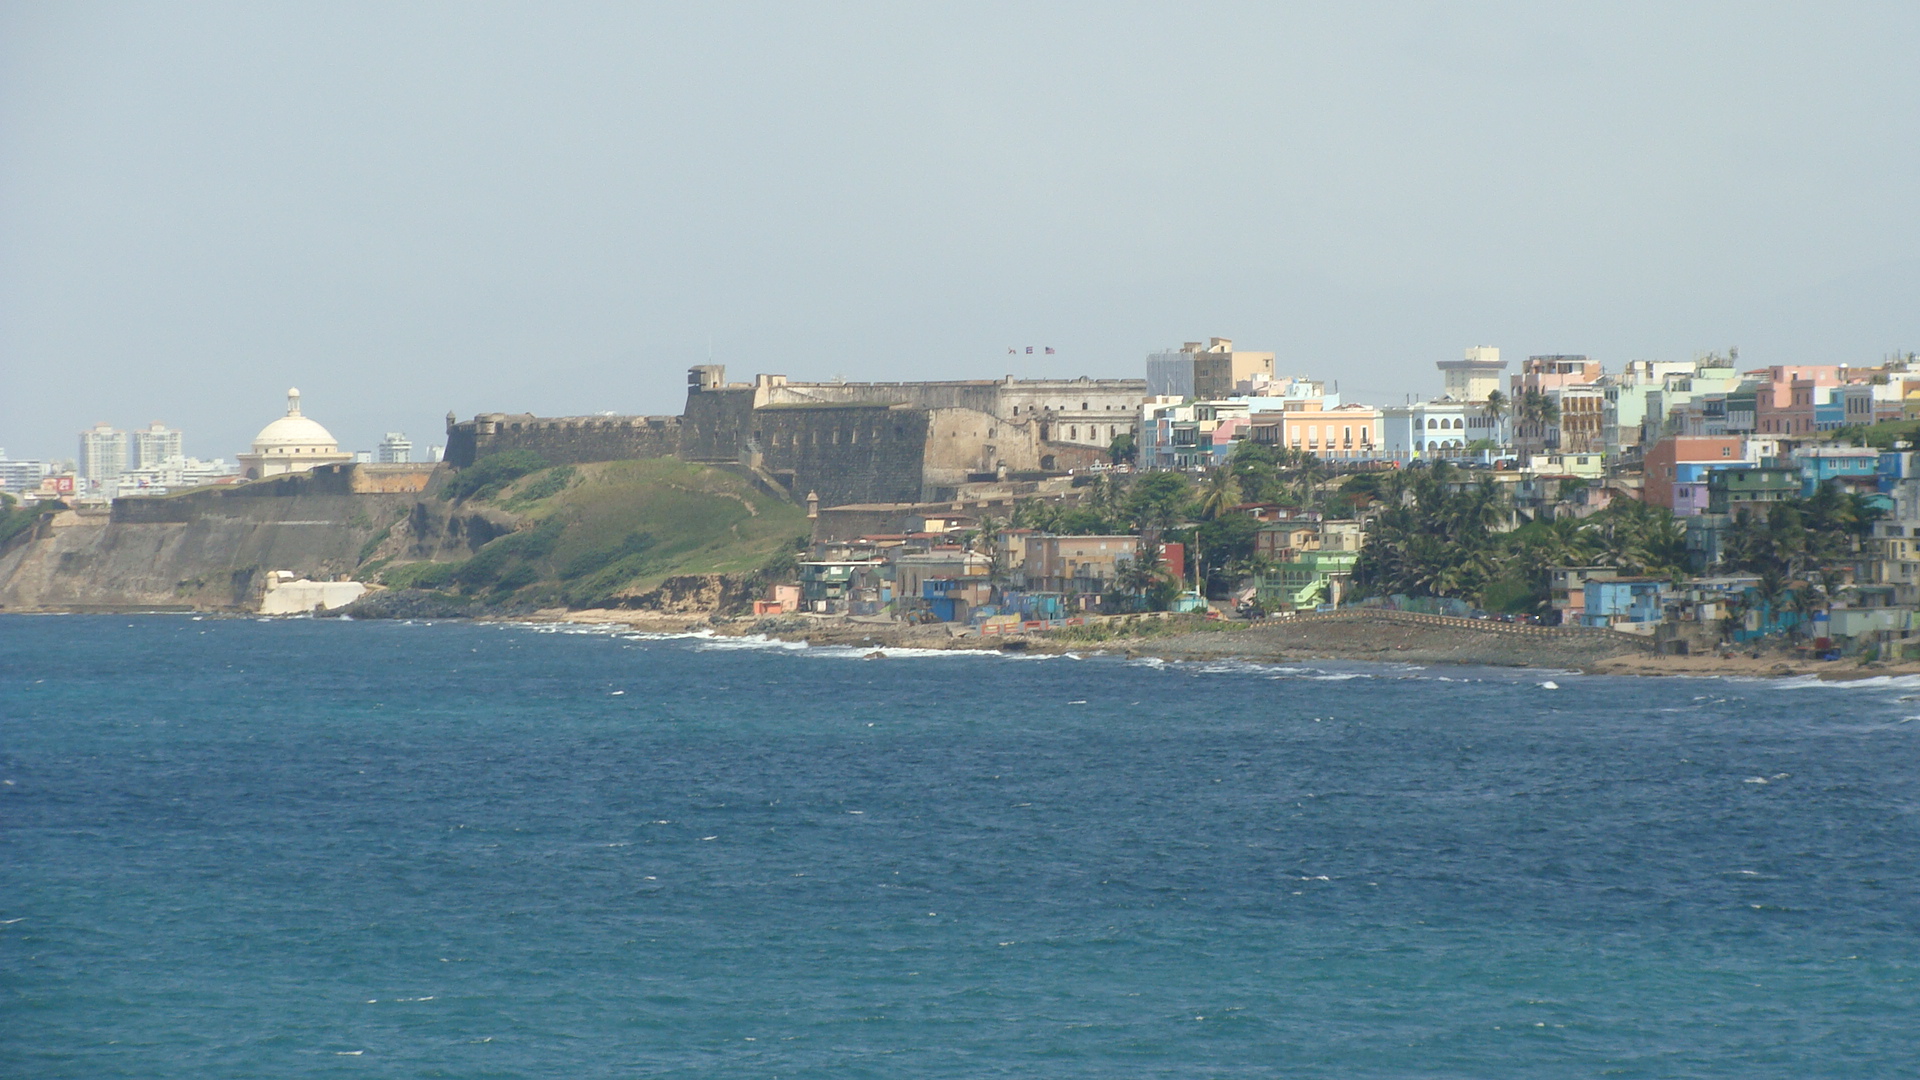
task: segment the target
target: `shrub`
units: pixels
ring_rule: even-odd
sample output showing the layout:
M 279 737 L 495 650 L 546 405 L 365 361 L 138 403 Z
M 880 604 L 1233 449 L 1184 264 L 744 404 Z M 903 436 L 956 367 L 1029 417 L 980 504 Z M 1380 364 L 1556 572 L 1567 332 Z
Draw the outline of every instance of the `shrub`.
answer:
M 494 585 L 494 593 L 503 595 L 537 582 L 540 576 L 536 568 L 528 563 L 521 562 L 502 575 Z
M 511 577 L 522 585 L 538 580 L 538 571 L 527 563 L 549 554 L 564 530 L 566 522 L 553 517 L 532 530 L 517 532 L 500 537 L 487 544 L 454 575 L 453 580 L 470 591 L 492 585 L 497 589 L 508 589 L 519 586 L 507 586 L 503 583 Z
M 462 470 L 449 481 L 442 492 L 442 497 L 451 500 L 489 497 L 520 477 L 548 467 L 548 462 L 531 450 L 509 450 L 480 459 L 474 465 Z
M 391 523 L 375 534 L 361 547 L 356 560 L 356 564 L 366 562 L 391 535 L 393 524 Z
M 612 547 L 586 551 L 577 555 L 560 568 L 559 575 L 563 580 L 570 580 L 598 572 L 616 562 L 637 555 L 642 555 L 655 546 L 657 540 L 648 532 L 634 532 L 625 537 L 620 543 Z
M 41 509 L 23 506 L 15 506 L 10 498 L 4 508 L 0 510 L 0 544 L 4 544 L 22 532 L 33 526 L 42 513 Z
M 464 563 L 448 563 L 416 562 L 384 570 L 380 575 L 382 583 L 393 588 L 439 589 L 454 581 L 454 576 L 462 567 Z
M 521 506 L 557 495 L 571 484 L 576 474 L 575 467 L 568 465 L 553 468 L 530 483 L 509 501 L 509 507 Z

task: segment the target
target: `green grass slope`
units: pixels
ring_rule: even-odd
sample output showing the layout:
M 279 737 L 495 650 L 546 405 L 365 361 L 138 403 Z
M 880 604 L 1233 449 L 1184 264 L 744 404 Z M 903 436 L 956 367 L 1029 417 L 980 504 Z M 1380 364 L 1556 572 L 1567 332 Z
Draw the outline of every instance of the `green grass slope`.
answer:
M 522 519 L 519 530 L 496 539 L 463 563 L 416 563 L 382 568 L 379 579 L 387 585 L 445 590 L 491 604 L 592 607 L 649 590 L 671 575 L 748 574 L 790 556 L 811 529 L 803 508 L 763 492 L 745 478 L 723 470 L 667 458 L 538 469 L 476 490 L 471 499 L 509 511 Z

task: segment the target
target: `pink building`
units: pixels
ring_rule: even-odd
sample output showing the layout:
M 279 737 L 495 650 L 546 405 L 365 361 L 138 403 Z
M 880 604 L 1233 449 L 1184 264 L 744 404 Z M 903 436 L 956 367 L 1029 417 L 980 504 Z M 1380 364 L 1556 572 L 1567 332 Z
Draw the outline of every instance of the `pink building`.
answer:
M 1596 383 L 1603 374 L 1602 365 L 1582 355 L 1538 355 L 1529 357 L 1518 372 L 1511 377 L 1511 388 L 1516 398 L 1527 390 L 1549 391 L 1571 386 L 1582 386 Z
M 1755 429 L 1759 434 L 1810 435 L 1817 431 L 1816 406 L 1831 394 L 1831 389 L 1840 385 L 1840 368 L 1836 365 L 1777 365 L 1747 374 L 1763 377 L 1756 394 Z

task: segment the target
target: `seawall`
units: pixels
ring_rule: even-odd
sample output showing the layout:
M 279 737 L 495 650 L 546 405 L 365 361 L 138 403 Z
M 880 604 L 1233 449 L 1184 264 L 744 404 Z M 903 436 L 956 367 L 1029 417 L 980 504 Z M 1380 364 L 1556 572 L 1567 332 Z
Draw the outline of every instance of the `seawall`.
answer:
M 512 526 L 493 526 L 484 520 L 455 522 L 447 504 L 424 495 L 435 475 L 430 467 L 342 466 L 239 485 L 204 488 L 165 497 L 117 499 L 110 510 L 62 510 L 0 551 L 0 611 L 174 610 L 245 611 L 258 606 L 268 571 L 288 570 L 308 580 L 327 581 L 350 575 L 371 549 L 407 544 L 419 558 L 433 558 L 435 544 L 477 545 Z

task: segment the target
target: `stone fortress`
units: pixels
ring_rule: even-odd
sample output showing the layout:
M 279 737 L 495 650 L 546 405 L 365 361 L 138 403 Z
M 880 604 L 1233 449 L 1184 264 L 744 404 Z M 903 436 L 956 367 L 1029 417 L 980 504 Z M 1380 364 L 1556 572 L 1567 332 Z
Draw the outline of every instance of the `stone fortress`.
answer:
M 463 423 L 448 415 L 446 461 L 460 468 L 505 450 L 531 450 L 554 464 L 664 456 L 748 467 L 799 500 L 815 494 L 823 507 L 860 503 L 903 503 L 948 499 L 963 484 L 1078 470 L 1103 460 L 1114 437 L 1133 430 L 1148 388 L 1142 379 L 988 380 L 925 382 L 793 382 L 783 375 L 760 374 L 750 383 L 728 383 L 722 365 L 700 365 L 689 370 L 686 404 L 682 416 L 602 416 L 542 418 L 524 414 L 485 413 Z

